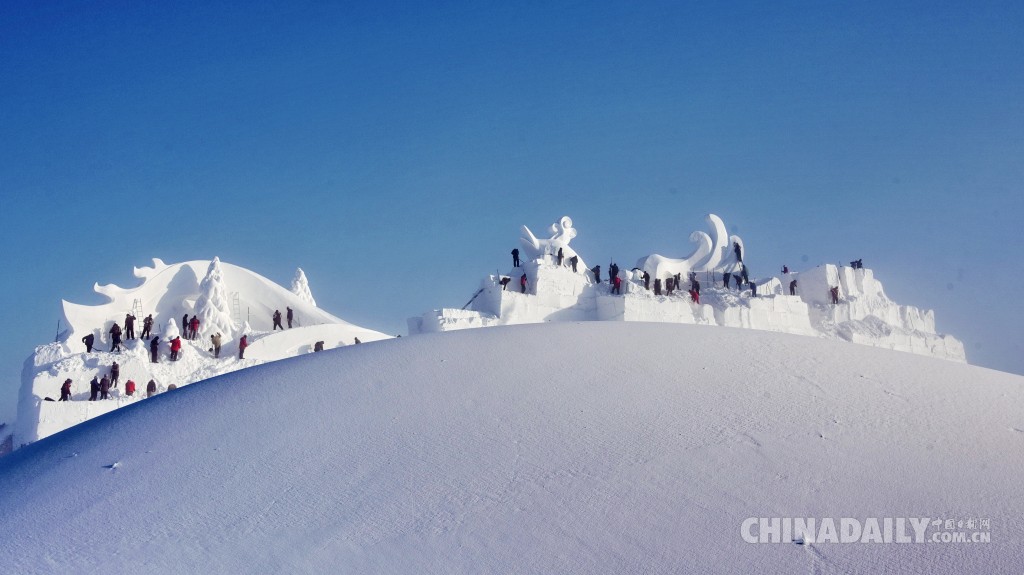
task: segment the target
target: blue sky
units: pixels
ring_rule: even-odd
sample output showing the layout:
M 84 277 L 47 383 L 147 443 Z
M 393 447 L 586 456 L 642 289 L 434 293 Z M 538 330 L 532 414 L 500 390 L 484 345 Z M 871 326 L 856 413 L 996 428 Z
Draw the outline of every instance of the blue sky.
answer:
M 649 253 L 681 256 L 691 250 L 686 238 L 713 211 L 745 239 L 754 273 L 768 275 L 785 263 L 796 269 L 863 258 L 897 302 L 935 309 L 939 328 L 964 340 L 970 362 L 1024 374 L 1019 289 L 1024 283 L 1019 252 L 1024 201 L 1024 4 L 1019 2 L 835 3 L 558 3 L 264 3 L 22 2 L 0 3 L 0 253 L 11 334 L 0 352 L 0 421 L 10 420 L 24 357 L 54 336 L 62 299 L 96 304 L 92 282 L 134 285 L 130 269 L 158 257 L 170 262 L 219 256 L 288 285 L 297 265 L 304 268 L 320 306 L 355 323 L 393 333 L 405 333 L 405 318 L 433 308 L 465 304 L 482 275 L 506 266 L 521 223 L 539 229 L 571 214 L 581 235 L 573 244 L 588 261 L 630 263 Z

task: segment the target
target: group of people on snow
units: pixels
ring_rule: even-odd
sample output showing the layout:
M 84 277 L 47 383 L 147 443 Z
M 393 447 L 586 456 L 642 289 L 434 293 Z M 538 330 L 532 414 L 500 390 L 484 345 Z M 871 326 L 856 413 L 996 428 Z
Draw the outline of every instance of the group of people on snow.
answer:
M 88 401 L 106 400 L 110 398 L 110 388 L 117 388 L 119 373 L 119 365 L 114 361 L 109 372 L 101 377 L 95 374 L 90 383 L 90 395 Z M 72 394 L 73 379 L 67 378 L 63 383 L 60 390 L 61 394 L 59 401 L 73 401 Z M 130 379 L 126 381 L 124 390 L 126 396 L 133 397 L 136 391 L 136 383 Z M 146 398 L 151 397 L 157 393 L 157 384 L 152 378 L 148 383 L 146 389 Z

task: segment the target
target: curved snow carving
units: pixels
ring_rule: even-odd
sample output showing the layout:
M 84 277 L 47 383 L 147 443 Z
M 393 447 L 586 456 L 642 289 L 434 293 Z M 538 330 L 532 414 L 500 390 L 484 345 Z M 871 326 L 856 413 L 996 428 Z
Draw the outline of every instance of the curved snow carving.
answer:
M 529 257 L 539 258 L 545 255 L 555 255 L 560 247 L 563 251 L 563 257 L 567 260 L 574 256 L 579 257 L 579 269 L 586 270 L 586 266 L 582 259 L 569 245 L 570 241 L 577 236 L 577 231 L 573 226 L 573 222 L 569 216 L 564 216 L 557 222 L 551 225 L 550 230 L 552 234 L 549 239 L 538 239 L 527 226 L 523 225 L 521 229 L 523 234 L 521 242 L 527 250 Z
M 721 218 L 714 214 L 708 214 L 705 219 L 711 231 L 711 237 L 713 245 L 711 253 L 708 259 L 700 265 L 693 271 L 713 271 L 717 269 L 722 260 L 726 258 L 731 247 L 725 225 Z
M 733 244 L 739 244 L 742 255 L 746 256 L 742 239 L 737 235 L 728 236 L 723 220 L 714 214 L 708 214 L 705 219 L 711 233 L 709 234 L 697 230 L 690 235 L 690 242 L 697 244 L 697 248 L 685 259 L 675 259 L 657 254 L 653 254 L 639 260 L 636 266 L 651 274 L 652 278 L 663 279 L 679 274 L 685 275 L 691 272 L 718 272 L 738 273 L 742 266 L 733 249 Z
M 708 257 L 712 250 L 712 241 L 708 234 L 701 231 L 695 231 L 690 236 L 690 242 L 698 245 L 691 255 L 684 259 L 674 259 L 655 254 L 642 258 L 638 261 L 637 266 L 650 274 L 652 278 L 663 279 L 679 274 L 686 275 L 695 270 L 696 264 Z

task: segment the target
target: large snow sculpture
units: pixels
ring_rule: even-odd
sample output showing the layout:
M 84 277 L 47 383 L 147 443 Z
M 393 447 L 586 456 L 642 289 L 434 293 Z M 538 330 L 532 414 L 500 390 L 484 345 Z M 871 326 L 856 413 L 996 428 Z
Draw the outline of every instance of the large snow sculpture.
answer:
M 200 294 L 195 303 L 195 312 L 200 322 L 200 330 L 205 335 L 211 335 L 218 332 L 230 339 L 233 338 L 236 326 L 232 318 L 230 302 L 220 266 L 219 258 L 215 257 L 211 263 L 204 278 L 199 284 Z
M 552 234 L 549 239 L 538 239 L 527 226 L 523 225 L 521 242 L 527 250 L 528 256 L 536 259 L 544 256 L 557 254 L 559 247 L 563 252 L 563 256 L 566 261 L 575 256 L 579 258 L 578 269 L 582 271 L 587 269 L 586 265 L 581 258 L 569 245 L 570 241 L 577 236 L 577 232 L 570 217 L 564 216 L 557 222 L 551 225 L 550 230 Z
M 317 305 L 311 293 L 307 278 L 302 268 L 297 268 L 295 276 L 292 282 L 292 286 L 291 291 L 302 300 L 314 306 Z
M 686 275 L 690 272 L 716 272 L 739 273 L 742 267 L 742 263 L 735 252 L 734 245 L 739 245 L 741 254 L 746 255 L 742 239 L 735 235 L 729 236 L 721 218 L 714 214 L 708 214 L 705 219 L 710 229 L 710 235 L 696 230 L 690 237 L 691 243 L 697 244 L 696 249 L 685 259 L 674 259 L 657 254 L 653 254 L 639 260 L 636 266 L 651 274 L 652 278 L 663 279 L 679 274 Z

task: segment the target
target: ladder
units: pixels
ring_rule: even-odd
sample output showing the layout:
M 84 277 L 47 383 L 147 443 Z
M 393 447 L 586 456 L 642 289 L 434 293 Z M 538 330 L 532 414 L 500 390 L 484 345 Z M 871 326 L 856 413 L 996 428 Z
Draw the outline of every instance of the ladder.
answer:
M 143 317 L 143 310 L 142 303 L 141 299 L 137 298 L 133 302 L 131 310 L 131 314 L 137 318 L 141 321 Z
M 240 302 L 239 292 L 232 292 L 231 299 L 232 319 L 241 325 Z

